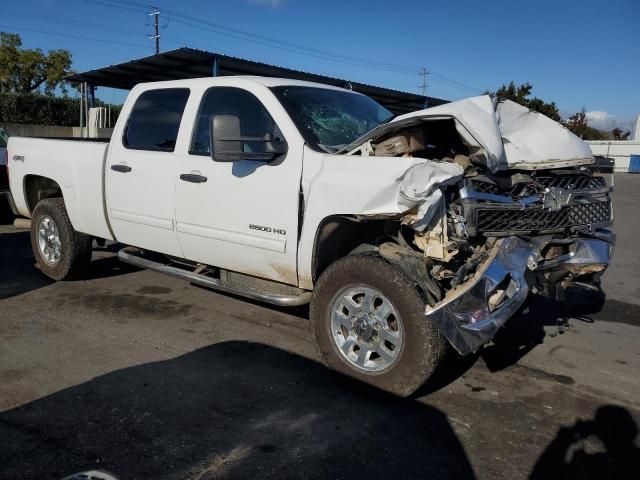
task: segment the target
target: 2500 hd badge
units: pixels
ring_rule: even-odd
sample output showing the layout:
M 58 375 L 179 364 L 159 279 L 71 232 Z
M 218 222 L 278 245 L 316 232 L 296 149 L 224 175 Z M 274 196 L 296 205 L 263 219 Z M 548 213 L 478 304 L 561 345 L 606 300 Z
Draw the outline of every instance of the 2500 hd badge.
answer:
M 250 223 L 249 228 L 253 230 L 257 230 L 262 231 L 268 233 L 273 233 L 281 235 L 286 235 L 286 230 L 277 228 L 271 228 L 271 227 L 252 224 L 251 225 Z

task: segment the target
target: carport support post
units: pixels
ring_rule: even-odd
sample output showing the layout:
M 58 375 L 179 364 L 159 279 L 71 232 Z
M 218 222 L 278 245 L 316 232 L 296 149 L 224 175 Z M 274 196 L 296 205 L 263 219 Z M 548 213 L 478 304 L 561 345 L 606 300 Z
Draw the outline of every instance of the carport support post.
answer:
M 88 101 L 89 108 L 93 108 L 95 105 L 95 85 L 93 85 L 89 84 L 88 95 L 89 96 Z
M 79 126 L 81 130 L 80 136 L 82 137 L 82 131 L 84 119 L 84 107 L 83 102 L 84 104 L 84 83 L 80 83 L 80 117 Z
M 219 75 L 219 61 L 217 56 L 215 56 L 213 60 L 212 71 L 212 76 L 214 77 L 218 77 Z
M 89 84 L 85 82 L 84 85 L 84 94 L 85 102 L 84 109 L 85 107 L 84 116 L 84 127 L 82 131 L 82 137 L 87 139 L 90 135 L 89 126 L 89 115 L 90 109 L 95 106 L 95 85 Z

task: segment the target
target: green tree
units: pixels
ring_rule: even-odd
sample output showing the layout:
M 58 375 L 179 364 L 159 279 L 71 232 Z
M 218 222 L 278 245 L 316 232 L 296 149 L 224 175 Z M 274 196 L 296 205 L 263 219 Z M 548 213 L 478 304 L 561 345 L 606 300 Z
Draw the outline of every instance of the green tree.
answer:
M 629 137 L 631 133 L 630 130 L 623 131 L 623 130 L 617 127 L 611 131 L 611 135 L 613 140 L 628 140 Z
M 61 88 L 62 92 L 66 94 L 66 90 L 63 78 L 71 72 L 70 68 L 72 61 L 71 53 L 66 50 L 51 50 L 46 54 L 40 49 L 23 49 L 20 35 L 0 32 L 0 92 L 15 93 L 41 92 L 51 96 L 57 87 Z
M 486 92 L 491 95 L 510 100 L 515 102 L 530 109 L 541 113 L 556 121 L 560 121 L 561 117 L 558 108 L 554 102 L 548 103 L 537 97 L 530 97 L 533 87 L 531 83 L 527 82 L 518 86 L 512 81 L 508 85 L 503 85 L 494 92 Z
M 583 107 L 581 111 L 574 114 L 564 123 L 566 127 L 576 135 L 584 140 L 606 140 L 610 139 L 610 134 L 607 132 L 599 130 L 588 125 L 588 119 L 585 107 Z

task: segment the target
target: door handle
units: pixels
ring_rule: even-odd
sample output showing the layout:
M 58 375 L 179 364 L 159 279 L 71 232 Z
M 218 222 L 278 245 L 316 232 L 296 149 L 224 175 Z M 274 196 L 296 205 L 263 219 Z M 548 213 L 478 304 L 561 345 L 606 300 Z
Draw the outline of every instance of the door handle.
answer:
M 181 180 L 192 183 L 203 183 L 207 181 L 207 177 L 198 174 L 194 174 L 190 173 L 191 174 L 181 174 L 180 177 Z
M 132 169 L 128 165 L 120 164 L 115 164 L 110 167 L 111 169 L 112 170 L 117 172 L 126 173 L 130 172 Z

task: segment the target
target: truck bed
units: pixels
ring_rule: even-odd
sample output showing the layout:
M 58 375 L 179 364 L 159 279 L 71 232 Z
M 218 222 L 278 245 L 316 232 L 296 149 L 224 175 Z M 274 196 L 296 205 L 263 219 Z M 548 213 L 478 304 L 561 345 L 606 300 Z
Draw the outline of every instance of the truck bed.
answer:
M 34 206 L 29 188 L 35 177 L 42 177 L 52 180 L 60 187 L 68 214 L 72 223 L 77 231 L 101 238 L 112 239 L 104 206 L 104 166 L 108 149 L 108 139 L 63 139 L 16 137 L 11 137 L 8 144 L 9 180 L 12 195 L 18 212 L 23 216 L 30 217 Z

